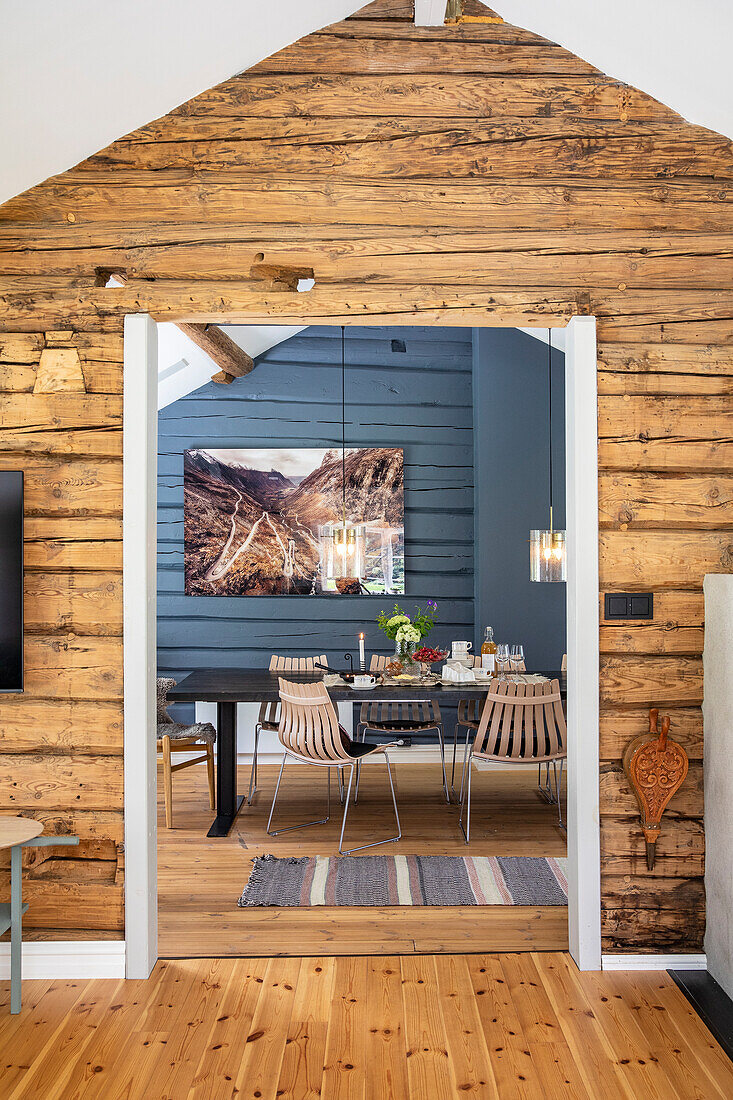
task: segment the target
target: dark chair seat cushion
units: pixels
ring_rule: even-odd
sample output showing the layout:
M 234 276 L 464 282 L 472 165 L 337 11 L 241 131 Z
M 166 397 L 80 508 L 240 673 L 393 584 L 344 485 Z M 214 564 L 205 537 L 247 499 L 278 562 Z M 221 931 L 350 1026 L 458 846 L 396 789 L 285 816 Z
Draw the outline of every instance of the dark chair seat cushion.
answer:
M 365 742 L 350 742 L 344 746 L 349 756 L 354 759 L 358 759 L 367 755 L 382 746 L 375 743 Z

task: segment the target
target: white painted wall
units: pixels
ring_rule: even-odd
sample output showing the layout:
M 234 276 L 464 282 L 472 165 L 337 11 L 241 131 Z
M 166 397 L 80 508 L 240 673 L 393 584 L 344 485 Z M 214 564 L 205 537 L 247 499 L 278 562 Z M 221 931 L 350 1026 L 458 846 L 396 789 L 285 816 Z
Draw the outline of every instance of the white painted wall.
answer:
M 704 580 L 705 612 L 704 672 L 705 694 L 703 707 L 704 729 L 704 797 L 705 803 L 707 924 L 705 941 L 708 969 L 729 996 L 733 997 L 733 765 L 733 600 L 733 575 L 707 575 Z
M 595 317 L 573 317 L 567 327 L 565 358 L 567 589 L 567 719 L 568 733 L 567 758 L 568 924 L 570 953 L 582 971 L 601 969 L 600 810 L 599 805 L 599 738 L 598 527 L 597 352 Z
M 143 0 L 1 0 L 0 15 L 2 30 L 2 61 L 0 75 L 0 202 L 70 167 L 125 134 L 161 116 L 201 92 L 243 70 L 310 32 L 346 16 L 364 5 L 358 0 L 217 0 Z
M 680 113 L 685 119 L 733 137 L 733 81 L 731 77 L 730 45 L 733 34 L 733 3 L 729 0 L 625 0 L 592 4 L 585 0 L 492 0 L 491 6 L 509 23 L 535 31 L 582 57 L 607 74 L 643 90 Z
M 126 315 L 124 325 L 123 454 L 123 562 L 124 816 L 126 865 L 125 902 L 126 977 L 147 979 L 157 959 L 157 785 L 156 717 L 157 625 L 156 619 L 157 431 L 156 382 L 154 366 L 157 360 L 157 334 L 155 322 L 148 315 Z
M 2 0 L 2 52 L 0 82 L 0 202 L 72 166 L 124 134 L 159 117 L 199 93 L 277 51 L 289 43 L 364 6 L 360 0 L 275 0 L 262 4 L 244 0 L 207 0 L 205 7 L 197 0 L 125 0 L 124 4 L 86 0 Z M 604 5 L 578 0 L 492 0 L 504 19 L 555 40 L 611 75 L 639 87 L 695 122 L 733 137 L 733 82 L 730 78 L 730 43 L 733 38 L 733 2 L 722 0 L 618 0 Z

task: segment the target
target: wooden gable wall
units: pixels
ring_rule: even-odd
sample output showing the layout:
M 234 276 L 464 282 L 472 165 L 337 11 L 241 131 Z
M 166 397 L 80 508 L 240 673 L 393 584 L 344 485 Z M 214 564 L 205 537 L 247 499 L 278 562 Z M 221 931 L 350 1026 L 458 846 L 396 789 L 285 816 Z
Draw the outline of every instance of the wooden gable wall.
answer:
M 598 318 L 601 589 L 654 589 L 654 622 L 601 626 L 601 775 L 604 946 L 608 950 L 697 950 L 703 937 L 702 720 L 703 575 L 733 568 L 733 465 L 731 406 L 733 363 L 733 158 L 728 140 L 686 123 L 666 107 L 531 33 L 498 23 L 416 29 L 407 0 L 379 0 L 356 16 L 310 36 L 0 208 L 0 464 L 27 470 L 27 694 L 1 701 L 0 811 L 31 811 L 58 832 L 77 831 L 85 841 L 76 859 L 37 868 L 44 899 L 28 915 L 44 934 L 119 934 L 122 927 L 121 387 L 123 315 L 148 310 L 158 319 L 441 324 L 565 324 L 571 315 L 592 313 Z M 645 871 L 643 839 L 619 759 L 627 740 L 642 729 L 649 704 L 671 711 L 673 731 L 691 755 L 690 777 L 669 809 L 654 873 Z M 32 393 L 43 355 L 58 347 L 77 349 L 87 390 Z M 251 275 L 252 265 L 263 262 L 312 266 L 317 284 L 309 295 Z M 110 267 L 128 273 L 123 290 L 99 286 Z

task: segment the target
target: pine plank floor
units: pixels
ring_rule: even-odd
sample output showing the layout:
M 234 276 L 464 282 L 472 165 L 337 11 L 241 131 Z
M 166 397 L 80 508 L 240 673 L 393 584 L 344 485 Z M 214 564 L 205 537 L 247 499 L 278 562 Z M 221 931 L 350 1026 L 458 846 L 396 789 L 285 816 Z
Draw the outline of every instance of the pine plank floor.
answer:
M 26 981 L 22 1014 L 9 1016 L 9 983 L 0 983 L 0 1095 L 6 1100 L 165 1100 L 309 1100 L 453 1100 L 467 1096 L 497 1100 L 709 1100 L 733 1096 L 733 1066 L 666 973 L 579 973 L 566 953 L 551 953 L 167 960 L 157 964 L 149 981 Z
M 210 839 L 205 836 L 213 816 L 208 807 L 205 768 L 196 766 L 174 774 L 174 829 L 166 829 L 159 780 L 158 859 L 159 893 L 159 953 L 162 958 L 295 955 L 361 955 L 489 951 L 562 950 L 568 947 L 566 907 L 540 906 L 338 908 L 334 907 L 238 909 L 235 903 L 248 878 L 252 857 L 268 852 L 282 856 L 337 855 L 341 808 L 334 796 L 330 823 L 270 838 L 264 832 L 277 773 L 275 764 L 260 767 L 260 788 L 251 807 L 242 809 L 228 838 Z M 396 764 L 395 784 L 402 825 L 402 840 L 371 852 L 424 854 L 525 855 L 565 856 L 566 840 L 557 823 L 557 811 L 537 796 L 535 770 L 473 773 L 472 843 L 467 850 L 458 826 L 458 809 L 442 800 L 439 764 Z M 348 843 L 360 844 L 389 833 L 395 826 L 383 764 L 365 764 L 357 807 L 350 813 Z M 325 780 L 313 767 L 289 765 L 281 792 L 283 826 L 310 819 L 325 808 Z M 247 790 L 249 770 L 239 767 L 239 792 Z

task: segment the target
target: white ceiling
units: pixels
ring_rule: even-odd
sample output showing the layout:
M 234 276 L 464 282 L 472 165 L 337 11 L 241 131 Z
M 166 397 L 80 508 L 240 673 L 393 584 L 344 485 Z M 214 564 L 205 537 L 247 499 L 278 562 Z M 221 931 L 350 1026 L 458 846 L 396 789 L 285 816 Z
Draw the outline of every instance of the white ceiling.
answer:
M 0 96 L 0 202 L 56 173 L 61 172 L 118 138 L 313 30 L 345 16 L 363 5 L 359 0 L 269 0 L 263 4 L 248 0 L 124 0 L 124 4 L 91 0 L 0 0 L 3 35 Z M 645 90 L 692 120 L 733 137 L 733 87 L 730 52 L 733 35 L 733 1 L 717 0 L 616 0 L 603 4 L 579 0 L 494 0 L 493 6 L 510 22 L 532 29 L 569 48 L 609 74 Z

